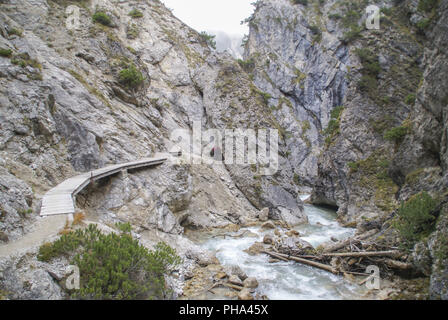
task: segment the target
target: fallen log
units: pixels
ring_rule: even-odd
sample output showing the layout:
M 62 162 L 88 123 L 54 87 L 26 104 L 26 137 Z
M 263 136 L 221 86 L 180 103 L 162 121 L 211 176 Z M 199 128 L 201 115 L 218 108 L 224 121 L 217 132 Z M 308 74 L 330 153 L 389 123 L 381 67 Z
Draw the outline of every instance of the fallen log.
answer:
M 279 253 L 272 253 L 274 252 L 268 253 L 263 251 L 263 252 L 268 254 L 271 255 L 271 256 L 283 261 L 288 262 L 289 262 L 289 260 L 280 256 Z
M 402 254 L 401 253 L 400 251 L 394 251 L 380 251 L 360 252 L 353 252 L 333 253 L 326 253 L 322 254 L 322 256 L 329 257 L 378 257 L 398 257 Z
M 331 266 L 313 261 L 293 256 L 290 256 L 278 253 L 274 253 L 267 251 L 262 251 L 262 252 L 277 258 L 281 257 L 285 259 L 292 260 L 299 263 L 315 267 L 320 269 L 325 270 L 334 274 L 339 274 L 339 271 L 335 268 Z
M 394 269 L 405 270 L 413 269 L 412 268 L 412 264 L 399 261 L 390 259 L 385 259 L 384 263 L 390 267 Z
M 211 237 L 213 238 L 220 237 L 224 237 L 222 238 L 226 239 L 226 237 L 235 238 L 240 238 L 244 236 L 246 234 L 250 232 L 249 230 L 246 230 L 242 232 L 242 233 L 234 235 L 231 235 L 227 233 L 225 234 L 218 234 Z
M 236 285 L 228 283 L 222 283 L 223 286 L 228 287 L 235 290 L 240 291 L 244 288 L 243 287 Z
M 337 250 L 341 249 L 353 242 L 360 242 L 360 241 L 370 237 L 379 232 L 376 228 L 358 236 L 341 241 L 324 249 L 324 252 L 327 253 L 333 252 Z

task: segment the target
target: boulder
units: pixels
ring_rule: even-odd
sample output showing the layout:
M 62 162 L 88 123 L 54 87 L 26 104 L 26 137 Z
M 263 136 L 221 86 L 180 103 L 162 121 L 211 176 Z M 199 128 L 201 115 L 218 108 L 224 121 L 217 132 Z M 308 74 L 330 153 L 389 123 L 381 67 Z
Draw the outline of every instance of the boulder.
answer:
M 257 279 L 254 277 L 248 277 L 243 283 L 244 287 L 247 288 L 253 289 L 257 288 L 259 284 L 258 283 Z
M 268 221 L 264 223 L 263 223 L 261 227 L 263 229 L 275 229 L 275 225 L 274 224 L 272 221 Z
M 220 280 L 221 280 L 227 277 L 227 274 L 224 272 L 218 272 L 215 276 L 215 278 L 219 279 Z
M 243 283 L 240 278 L 236 275 L 231 275 L 229 278 L 228 282 L 235 285 L 239 286 L 243 286 Z
M 251 255 L 257 255 L 261 253 L 261 251 L 265 250 L 265 248 L 263 244 L 259 242 L 257 242 L 252 245 L 252 246 L 245 250 L 243 251 Z
M 243 281 L 248 277 L 246 274 L 239 266 L 233 265 L 234 266 L 226 267 L 225 269 L 226 273 L 231 275 L 235 275 L 239 277 L 241 281 Z
M 270 235 L 265 235 L 263 241 L 264 244 L 273 244 L 274 241 L 272 236 Z
M 249 289 L 247 288 L 245 288 L 239 292 L 238 297 L 239 300 L 254 300 L 254 298 L 251 293 Z
M 265 222 L 269 219 L 269 208 L 263 208 L 263 209 L 259 211 L 258 218 L 260 221 Z
M 288 237 L 299 236 L 300 236 L 300 233 L 297 231 L 292 229 L 288 231 L 287 230 L 286 234 Z

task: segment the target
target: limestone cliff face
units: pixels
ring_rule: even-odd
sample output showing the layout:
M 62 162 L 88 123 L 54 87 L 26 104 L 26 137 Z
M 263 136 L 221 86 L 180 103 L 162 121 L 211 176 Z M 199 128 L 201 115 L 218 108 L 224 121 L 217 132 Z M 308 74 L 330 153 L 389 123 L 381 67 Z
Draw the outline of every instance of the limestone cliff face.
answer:
M 174 145 L 169 136 L 176 129 L 192 130 L 194 121 L 200 121 L 202 128 L 235 129 L 282 128 L 270 111 L 262 94 L 232 56 L 212 50 L 200 35 L 177 19 L 158 1 L 99 1 L 7 0 L 0 3 L 0 242 L 6 243 L 17 240 L 32 230 L 39 219 L 40 199 L 46 191 L 71 176 L 110 164 L 129 161 L 168 151 Z M 77 197 L 77 206 L 89 219 L 108 225 L 118 221 L 131 222 L 137 233 L 154 232 L 190 258 L 201 256 L 182 236 L 184 228 L 224 227 L 230 224 L 243 225 L 254 221 L 260 209 L 270 207 L 270 217 L 295 225 L 307 220 L 293 180 L 292 168 L 284 155 L 279 159 L 282 170 L 272 176 L 261 176 L 259 167 L 248 165 L 166 164 L 160 167 L 112 177 L 91 186 Z M 2 259 L 1 263 L 9 276 L 0 279 L 9 290 L 15 291 L 16 278 L 19 273 L 26 274 L 38 292 L 16 292 L 15 297 L 48 297 L 43 293 L 46 283 L 40 283 L 32 268 L 16 270 L 14 260 Z M 97 11 L 108 15 L 106 21 L 94 21 L 93 16 Z M 75 11 L 80 13 L 78 28 L 71 28 Z M 59 298 L 61 293 L 56 290 L 48 295 Z
M 436 197 L 445 197 L 448 185 L 447 164 L 447 81 L 445 76 L 448 62 L 445 51 L 447 43 L 447 1 L 315 1 L 297 2 L 285 0 L 275 1 L 263 0 L 257 2 L 255 14 L 249 19 L 250 33 L 246 47 L 244 66 L 254 61 L 253 73 L 256 85 L 273 96 L 270 102 L 274 115 L 286 129 L 290 139 L 285 140 L 292 153 L 287 157 L 300 182 L 313 185 L 312 201 L 317 204 L 337 206 L 340 221 L 357 224 L 360 229 L 379 227 L 391 217 L 402 201 L 424 190 Z M 431 297 L 446 298 L 446 259 L 441 257 L 442 237 L 446 237 L 445 211 L 441 210 L 437 230 L 423 247 L 427 246 L 432 260 Z M 373 3 L 381 8 L 380 30 L 365 29 L 366 6 Z M 309 123 L 308 130 L 300 130 L 304 121 Z
M 311 8 L 300 5 L 294 5 L 288 0 L 278 1 L 257 1 L 255 14 L 247 20 L 250 28 L 250 32 L 245 48 L 245 65 L 253 74 L 255 84 L 263 91 L 270 95 L 269 103 L 273 114 L 284 128 L 283 134 L 288 152 L 287 157 L 288 161 L 294 169 L 297 184 L 304 189 L 315 184 L 317 176 L 317 161 L 323 141 L 321 132 L 327 125 L 330 118 L 330 112 L 334 107 L 342 105 L 347 88 L 347 64 L 349 60 L 348 49 L 339 41 L 337 32 L 325 32 L 322 37 L 315 34 L 316 23 L 322 28 L 335 31 L 335 23 L 324 19 L 329 10 L 328 6 Z
M 2 237 L 13 240 L 26 231 L 34 216 L 25 212 L 39 212 L 39 200 L 45 191 L 73 174 L 101 167 L 107 164 L 123 162 L 148 156 L 159 151 L 166 151 L 174 144 L 169 139 L 172 131 L 179 128 L 191 129 L 194 121 L 200 121 L 203 128 L 279 128 L 277 121 L 270 113 L 249 77 L 230 55 L 214 52 L 199 35 L 172 15 L 160 2 L 117 1 L 60 3 L 56 1 L 2 1 L 0 47 L 6 51 L 1 57 L 0 82 L 1 136 L 0 140 L 2 216 Z M 303 210 L 293 180 L 290 166 L 274 177 L 257 176 L 257 169 L 248 165 L 243 168 L 223 168 L 222 175 L 199 165 L 180 168 L 173 167 L 154 177 L 170 189 L 180 182 L 189 196 L 182 200 L 185 204 L 174 209 L 177 213 L 174 218 L 169 199 L 161 199 L 157 192 L 141 194 L 137 191 L 151 177 L 150 173 L 141 172 L 135 179 L 131 177 L 127 192 L 117 191 L 107 197 L 102 205 L 103 211 L 126 217 L 127 203 L 132 200 L 146 213 L 143 224 L 162 225 L 161 230 L 181 232 L 180 222 L 200 226 L 216 226 L 229 223 L 228 215 L 254 217 L 257 210 L 266 206 L 270 207 L 274 218 L 284 218 L 293 224 L 304 221 Z M 196 203 L 193 215 L 200 215 L 200 220 L 190 216 L 189 204 L 199 201 L 195 196 L 202 192 L 209 194 L 204 199 L 214 197 L 209 188 L 193 183 L 204 178 L 226 189 L 232 187 L 236 191 L 220 194 L 223 198 L 222 205 L 215 207 L 208 201 Z M 120 80 L 120 71 L 132 65 L 141 72 L 145 80 L 133 89 Z M 79 28 L 71 29 L 66 26 L 73 11 L 66 11 L 69 4 L 77 6 L 79 13 Z M 92 16 L 97 10 L 107 14 L 111 20 L 108 26 L 93 21 Z M 142 17 L 133 17 L 129 14 L 134 8 L 142 13 Z M 171 217 L 167 227 L 164 221 L 155 221 L 159 217 Z M 226 203 L 234 202 L 234 206 L 227 207 Z M 161 211 L 169 210 L 167 214 L 157 214 Z M 220 185 L 223 179 L 229 183 Z

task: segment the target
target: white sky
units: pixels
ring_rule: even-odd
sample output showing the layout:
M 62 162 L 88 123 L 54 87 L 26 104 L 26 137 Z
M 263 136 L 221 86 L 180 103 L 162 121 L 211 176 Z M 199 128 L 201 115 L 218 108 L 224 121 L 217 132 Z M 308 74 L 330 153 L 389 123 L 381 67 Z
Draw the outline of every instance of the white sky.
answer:
M 168 8 L 173 9 L 173 14 L 185 23 L 197 31 L 223 31 L 229 34 L 235 34 L 242 35 L 248 33 L 248 24 L 240 25 L 240 22 L 251 15 L 254 9 L 251 4 L 255 0 L 161 0 Z

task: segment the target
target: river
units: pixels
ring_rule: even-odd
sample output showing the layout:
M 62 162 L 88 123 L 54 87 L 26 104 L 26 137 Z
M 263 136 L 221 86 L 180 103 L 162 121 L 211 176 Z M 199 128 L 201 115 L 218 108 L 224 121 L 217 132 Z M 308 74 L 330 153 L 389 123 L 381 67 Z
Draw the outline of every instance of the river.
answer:
M 204 248 L 215 252 L 222 265 L 238 265 L 249 276 L 256 277 L 259 283 L 257 291 L 273 300 L 306 300 L 310 299 L 325 300 L 362 299 L 367 290 L 365 287 L 349 281 L 342 276 L 337 276 L 325 271 L 293 262 L 284 262 L 270 263 L 267 255 L 252 256 L 242 251 L 248 248 L 256 241 L 262 241 L 265 234 L 273 234 L 272 230 L 262 230 L 258 227 L 242 228 L 257 234 L 258 238 L 251 237 L 233 238 L 211 238 L 201 241 L 200 245 Z M 336 213 L 328 209 L 305 204 L 305 210 L 310 223 L 294 228 L 301 234 L 301 238 L 309 242 L 315 247 L 331 238 L 343 239 L 354 235 L 354 229 L 342 227 L 336 220 Z

